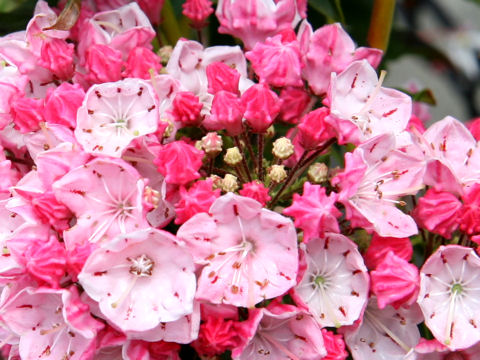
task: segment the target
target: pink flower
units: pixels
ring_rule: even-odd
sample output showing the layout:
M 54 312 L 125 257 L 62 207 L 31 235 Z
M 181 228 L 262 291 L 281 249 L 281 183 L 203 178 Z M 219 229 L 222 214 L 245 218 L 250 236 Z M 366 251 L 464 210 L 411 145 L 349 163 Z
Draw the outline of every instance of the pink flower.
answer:
M 81 87 L 77 84 L 72 85 L 64 81 L 60 86 L 54 89 L 49 89 L 46 96 L 45 101 L 44 115 L 46 123 L 59 124 L 67 126 L 73 129 L 76 127 L 76 121 L 78 108 L 80 107 L 85 96 L 85 93 Z
M 230 136 L 237 136 L 243 132 L 243 124 L 242 120 L 245 109 L 240 98 L 234 94 L 228 91 L 220 90 L 215 95 L 212 102 L 211 115 L 206 117 L 202 124 L 209 130 L 217 130 L 226 129 L 226 130 Z
M 185 142 L 180 140 L 181 141 L 175 141 L 164 146 L 160 149 L 154 162 L 158 167 L 158 171 L 164 176 L 167 183 L 181 185 L 185 185 L 191 181 L 201 177 L 198 171 L 202 165 L 203 152 L 190 145 Z M 188 167 L 184 165 L 188 163 Z
M 240 77 L 240 73 L 238 71 L 222 62 L 213 62 L 206 67 L 206 73 L 208 81 L 208 92 L 214 95 L 223 90 L 228 91 L 234 94 L 238 94 L 238 89 Z
M 378 309 L 375 297 L 371 297 L 360 324 L 343 329 L 345 341 L 349 348 L 354 359 L 359 360 L 382 360 L 387 358 L 398 360 L 407 359 L 407 355 L 412 353 L 420 338 L 420 334 L 417 325 L 423 320 L 421 312 L 418 306 L 413 306 L 407 309 L 403 308 L 395 309 L 389 305 L 383 309 Z
M 121 74 L 125 77 L 131 77 L 145 79 L 149 79 L 152 77 L 151 70 L 154 73 L 158 73 L 162 67 L 160 57 L 153 52 L 147 48 L 141 47 L 136 48 L 132 49 L 125 64 L 125 69 Z
M 280 98 L 282 102 L 281 107 L 280 118 L 285 122 L 293 124 L 297 124 L 304 113 L 308 111 L 309 108 L 312 104 L 312 100 L 308 93 L 302 88 L 286 87 L 281 90 L 280 94 Z
M 480 323 L 478 308 L 478 293 L 480 285 L 480 259 L 473 249 L 455 245 L 440 246 L 436 252 L 428 258 L 421 269 L 420 291 L 418 301 L 425 318 L 425 323 L 437 340 L 452 350 L 468 348 L 480 340 L 480 328 L 476 325 Z
M 364 256 L 365 263 L 369 269 L 373 270 L 381 263 L 387 254 L 391 251 L 398 257 L 408 262 L 411 260 L 413 252 L 413 248 L 409 238 L 382 237 L 375 233 L 374 232 L 369 246 Z
M 393 135 L 384 134 L 371 139 L 359 146 L 351 153 L 345 154 L 345 170 L 332 179 L 332 185 L 340 187 L 339 199 L 346 207 L 346 217 L 352 222 L 352 226 L 361 226 L 369 230 L 375 230 L 381 237 L 407 237 L 417 233 L 418 229 L 413 219 L 394 206 L 399 197 L 409 194 L 415 194 L 422 186 L 423 174 L 425 170 L 422 161 L 416 157 L 395 149 L 395 139 Z
M 239 38 L 243 41 L 247 49 L 252 49 L 256 43 L 262 42 L 268 37 L 280 33 L 282 30 L 294 28 L 300 18 L 295 18 L 296 0 L 282 0 L 275 2 L 272 0 L 250 0 L 246 1 L 224 0 L 220 0 L 217 5 L 216 15 L 220 23 L 219 32 L 230 34 Z
M 243 188 L 239 192 L 240 195 L 251 198 L 259 202 L 264 206 L 265 206 L 267 202 L 271 200 L 271 198 L 269 195 L 269 189 L 264 186 L 263 184 L 258 181 L 251 181 L 253 182 L 243 184 Z
M 212 14 L 214 11 L 212 7 L 212 2 L 209 0 L 186 0 L 184 4 L 181 5 L 183 9 L 182 14 L 191 20 L 192 27 L 200 29 L 206 25 L 206 21 L 210 14 Z
M 195 292 L 195 276 L 193 272 L 193 262 L 188 250 L 180 246 L 176 238 L 169 233 L 160 230 L 146 229 L 118 237 L 105 248 L 99 248 L 91 254 L 78 277 L 80 282 L 89 296 L 99 303 L 102 314 L 110 321 L 123 331 L 147 331 L 157 326 L 162 322 L 169 322 L 174 321 L 193 311 L 193 299 Z M 152 292 L 152 288 L 157 290 Z
M 76 225 L 64 234 L 66 244 L 69 249 L 79 244 L 83 246 L 83 242 L 102 243 L 109 242 L 115 235 L 132 231 L 147 226 L 142 205 L 144 184 L 137 171 L 122 160 L 106 158 L 97 158 L 86 164 L 72 170 L 53 184 L 53 190 L 57 199 L 68 207 L 76 215 Z
M 303 117 L 298 127 L 299 142 L 302 147 L 307 150 L 313 149 L 335 136 L 335 132 L 331 126 L 324 120 L 329 114 L 329 108 L 323 107 L 310 112 Z
M 301 25 L 298 34 L 304 63 L 303 76 L 315 94 L 322 95 L 326 93 L 329 86 L 332 72 L 339 73 L 343 71 L 349 65 L 356 60 L 366 59 L 372 67 L 377 67 L 381 60 L 382 54 L 381 50 L 370 48 L 361 48 L 355 49 L 355 44 L 339 23 L 325 25 L 314 32 L 310 24 L 305 20 Z
M 8 249 L 13 255 L 18 262 L 24 266 L 27 272 L 40 282 L 48 284 L 51 288 L 60 288 L 60 280 L 65 274 L 66 254 L 64 245 L 58 241 L 57 237 L 53 233 L 49 231 L 49 227 L 44 225 L 38 225 L 26 224 L 17 231 L 8 242 Z
M 203 106 L 200 102 L 198 97 L 191 92 L 185 91 L 186 92 L 177 92 L 173 100 L 171 114 L 175 120 L 182 123 L 182 126 L 197 126 L 201 120 L 200 116 L 200 112 Z
M 160 23 L 161 19 L 161 11 L 163 7 L 164 3 L 165 0 L 136 0 L 140 7 L 145 13 L 148 17 L 152 23 L 157 25 Z
M 432 188 L 427 190 L 427 191 L 423 197 L 419 198 L 417 207 L 413 211 L 412 215 L 416 220 L 418 225 L 429 230 L 430 231 L 439 234 L 448 239 L 450 239 L 453 231 L 457 229 L 460 221 L 459 214 L 462 204 L 455 195 L 448 192 L 437 191 Z
M 271 125 L 278 114 L 280 113 L 281 101 L 276 94 L 265 85 L 257 84 L 252 86 L 241 95 L 242 103 L 245 108 L 244 116 L 248 125 L 251 127 L 253 132 L 258 133 L 263 133 Z
M 82 106 L 78 109 L 77 120 L 77 126 L 75 130 L 75 136 L 86 152 L 107 155 L 115 157 L 120 157 L 123 151 L 133 139 L 147 134 L 154 133 L 157 129 L 159 116 L 158 111 L 155 110 L 158 106 L 154 91 L 148 83 L 139 79 L 127 79 L 113 83 L 106 83 L 90 87 L 86 94 Z
M 322 333 L 320 327 L 311 315 L 302 311 L 294 306 L 281 304 L 274 301 L 266 308 L 249 310 L 249 321 L 253 320 L 258 324 L 255 334 L 248 339 L 248 343 L 232 352 L 232 358 L 236 360 L 258 360 L 270 357 L 277 360 L 303 359 L 308 360 L 319 359 L 326 355 L 326 351 L 323 341 Z
M 44 103 L 42 99 L 29 98 L 25 97 L 20 97 L 13 100 L 11 106 L 11 113 L 16 127 L 23 133 L 39 130 L 40 128 L 40 122 L 44 121 L 43 113 L 44 109 Z
M 324 238 L 311 239 L 304 248 L 307 267 L 302 280 L 295 288 L 295 299 L 297 303 L 306 306 L 308 310 L 322 327 L 329 326 L 338 327 L 353 324 L 361 315 L 367 301 L 369 280 L 366 267 L 356 245 L 346 237 L 340 234 L 326 233 Z
M 180 201 L 174 205 L 176 214 L 175 223 L 178 224 L 182 224 L 195 215 L 195 214 L 208 211 L 213 202 L 220 196 L 220 189 L 212 190 L 212 180 L 208 179 L 203 181 L 197 181 L 187 190 L 183 187 L 180 188 Z
M 480 206 L 480 184 L 476 183 L 469 188 L 467 193 L 462 196 L 463 205 L 458 213 L 458 220 L 461 230 L 466 233 L 470 235 L 477 234 L 480 232 L 480 214 L 479 210 Z
M 38 61 L 39 65 L 48 69 L 58 78 L 64 80 L 70 80 L 74 71 L 74 63 L 73 59 L 74 49 L 74 44 L 68 44 L 65 40 L 59 39 L 53 39 L 44 43 L 41 50 L 41 56 Z
M 299 45 L 297 41 L 283 42 L 281 35 L 277 35 L 271 38 L 267 38 L 264 43 L 258 42 L 252 50 L 246 53 L 247 59 L 251 61 L 253 69 L 260 79 L 270 85 L 275 87 L 298 86 L 302 86 L 303 82 L 301 78 L 301 70 L 304 64 L 301 62 Z
M 52 226 L 57 230 L 60 231 L 68 229 L 70 227 L 68 223 L 72 216 L 72 214 L 69 209 L 62 204 L 58 202 L 51 190 L 37 196 L 33 197 L 31 200 L 32 207 L 34 212 L 37 216 L 44 224 L 48 224 Z
M 419 290 L 419 277 L 418 268 L 414 265 L 397 256 L 391 250 L 379 265 L 370 273 L 371 279 L 371 284 L 372 292 L 377 296 L 378 306 L 381 310 L 388 305 L 392 305 L 396 310 L 401 306 L 408 307 L 416 301 Z
M 176 235 L 187 244 L 197 264 L 205 265 L 198 280 L 197 299 L 209 301 L 216 304 L 224 303 L 239 306 L 250 307 L 263 300 L 282 295 L 295 284 L 298 265 L 298 258 L 296 234 L 293 224 L 290 220 L 276 213 L 263 208 L 256 200 L 229 193 L 215 200 L 208 213 L 197 214 L 182 225 Z
M 298 194 L 293 194 L 293 204 L 282 211 L 285 215 L 292 216 L 295 220 L 295 226 L 303 230 L 304 234 L 304 242 L 308 242 L 311 239 L 317 237 L 324 237 L 325 232 L 339 232 L 339 226 L 336 218 L 340 217 L 341 213 L 334 205 L 337 199 L 338 195 L 333 192 L 326 196 L 326 189 L 318 185 L 313 185 L 305 181 L 302 197 Z
M 92 83 L 101 83 L 118 81 L 122 79 L 122 70 L 124 65 L 121 52 L 107 45 L 95 44 L 88 48 L 86 66 L 88 70 L 87 79 Z
M 397 138 L 406 128 L 412 112 L 412 101 L 409 96 L 397 90 L 382 87 L 382 75 L 379 81 L 375 71 L 366 60 L 352 62 L 341 74 L 332 73 L 331 82 L 328 94 L 328 101 L 330 109 L 330 115 L 327 119 L 336 130 L 340 144 L 350 143 L 358 144 L 378 135 L 386 133 L 393 133 Z
M 321 329 L 322 333 L 324 342 L 327 352 L 327 356 L 323 357 L 322 360 L 344 360 L 348 357 L 348 353 L 345 349 L 345 343 L 343 339 L 343 336 L 339 334 L 335 334 L 331 331 L 325 329 Z

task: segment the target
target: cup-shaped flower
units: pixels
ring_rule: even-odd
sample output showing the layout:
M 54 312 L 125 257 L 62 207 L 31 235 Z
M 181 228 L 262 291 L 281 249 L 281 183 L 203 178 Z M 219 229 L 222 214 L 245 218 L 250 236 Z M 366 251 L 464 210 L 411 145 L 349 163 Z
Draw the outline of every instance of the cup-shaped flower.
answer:
M 87 294 L 98 303 L 102 314 L 110 321 L 123 331 L 144 331 L 152 329 L 162 322 L 169 322 L 177 320 L 193 311 L 193 301 L 196 285 L 192 258 L 188 251 L 182 247 L 174 236 L 164 231 L 153 229 L 145 229 L 119 236 L 106 247 L 97 249 L 90 255 L 78 277 Z
M 112 83 L 106 83 L 92 86 L 86 93 L 84 101 L 77 114 L 77 126 L 75 130 L 75 135 L 78 141 L 88 153 L 107 155 L 114 157 L 120 157 L 123 151 L 133 139 L 156 131 L 159 118 L 155 93 L 149 84 L 143 80 L 137 79 L 126 79 Z
M 283 294 L 295 285 L 298 265 L 297 239 L 295 229 L 291 220 L 276 213 L 263 208 L 256 200 L 229 193 L 216 199 L 208 213 L 196 214 L 180 227 L 177 236 L 187 243 L 196 263 L 205 265 L 198 280 L 197 298 L 219 304 L 223 303 L 238 306 L 250 307 L 263 300 L 272 298 Z
M 480 340 L 480 314 L 478 310 L 478 299 L 480 292 L 480 259 L 473 249 L 456 245 L 440 246 L 434 254 L 429 257 L 421 269 L 420 292 L 417 300 L 425 317 L 425 323 L 437 340 L 452 350 L 468 348 Z
M 350 325 L 360 317 L 367 301 L 369 285 L 369 280 L 366 267 L 356 245 L 344 235 L 332 233 L 326 233 L 324 238 L 311 239 L 304 249 L 305 253 L 306 269 L 302 280 L 295 289 L 295 296 L 301 304 L 305 305 L 321 326 L 332 326 L 339 327 L 343 325 Z

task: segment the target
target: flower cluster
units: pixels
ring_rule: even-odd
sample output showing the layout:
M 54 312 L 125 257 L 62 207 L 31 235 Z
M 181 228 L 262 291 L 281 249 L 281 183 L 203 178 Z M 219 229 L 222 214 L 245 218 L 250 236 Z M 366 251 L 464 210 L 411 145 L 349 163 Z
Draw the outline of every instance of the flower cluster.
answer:
M 182 37 L 173 48 L 159 48 L 153 24 L 158 24 L 163 1 L 85 0 L 73 15 L 70 1 L 62 12 L 40 0 L 26 30 L 0 37 L 0 217 L 1 351 L 8 359 L 123 360 L 180 359 L 195 353 L 201 358 L 266 359 L 346 359 L 350 354 L 355 360 L 472 358 L 480 345 L 480 259 L 474 248 L 480 243 L 480 152 L 475 136 L 460 122 L 449 116 L 426 129 L 409 95 L 382 85 L 386 72 L 375 72 L 383 53 L 378 49 L 357 47 L 339 23 L 314 30 L 306 19 L 306 1 L 296 0 L 217 1 L 218 31 L 239 38 L 245 46 L 208 46 Z M 187 0 L 182 10 L 199 33 L 215 10 L 210 0 Z

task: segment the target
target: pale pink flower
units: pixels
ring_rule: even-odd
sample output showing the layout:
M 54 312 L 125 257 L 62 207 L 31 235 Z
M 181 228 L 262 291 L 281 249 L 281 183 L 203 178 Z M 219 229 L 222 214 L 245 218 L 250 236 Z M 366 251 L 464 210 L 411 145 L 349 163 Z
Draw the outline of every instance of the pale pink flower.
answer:
M 87 92 L 82 105 L 78 111 L 75 135 L 78 141 L 88 153 L 107 155 L 120 158 L 122 152 L 134 138 L 153 133 L 157 130 L 159 115 L 155 109 L 158 105 L 152 87 L 146 82 L 139 79 L 125 79 L 125 80 L 113 83 L 108 83 L 92 86 Z
M 476 360 L 480 351 L 480 342 L 466 349 L 452 351 L 450 350 L 435 339 L 429 340 L 422 338 L 419 343 L 415 348 L 415 357 L 412 357 L 412 359 L 419 360 Z M 411 360 L 409 357 L 407 360 Z
M 283 210 L 284 215 L 292 216 L 295 220 L 295 226 L 303 230 L 304 242 L 308 242 L 312 238 L 324 236 L 325 232 L 339 232 L 339 228 L 337 218 L 341 216 L 340 212 L 334 205 L 339 195 L 333 192 L 327 196 L 325 188 L 319 185 L 313 185 L 308 182 L 304 182 L 303 195 L 293 194 L 293 201 L 291 206 Z
M 378 265 L 375 270 L 370 273 L 372 292 L 377 296 L 378 306 L 381 310 L 388 305 L 392 305 L 396 310 L 401 306 L 407 307 L 413 304 L 417 299 L 419 288 L 419 282 L 420 280 L 418 268 L 414 265 L 407 262 L 390 251 Z
M 78 277 L 80 282 L 89 296 L 99 303 L 100 309 L 104 316 L 123 331 L 145 331 L 153 329 L 162 322 L 169 322 L 177 320 L 193 311 L 193 300 L 196 285 L 192 259 L 186 248 L 180 247 L 176 238 L 169 233 L 160 230 L 146 229 L 119 236 L 104 248 L 97 249 L 90 256 Z
M 307 21 L 303 21 L 298 32 L 298 37 L 302 53 L 302 59 L 305 65 L 302 72 L 305 79 L 315 94 L 322 95 L 327 92 L 330 82 L 332 72 L 336 73 L 340 73 L 349 65 L 356 60 L 366 59 L 372 67 L 376 68 L 380 63 L 382 55 L 382 50 L 371 48 L 360 48 L 356 49 L 354 42 L 339 23 L 325 25 L 314 32 L 311 26 Z
M 229 193 L 215 200 L 209 212 L 197 214 L 182 225 L 176 235 L 187 244 L 196 262 L 204 266 L 198 281 L 197 299 L 206 300 L 218 304 L 223 303 L 238 306 L 250 307 L 263 300 L 275 297 L 283 294 L 295 285 L 298 265 L 298 256 L 296 234 L 293 224 L 290 220 L 276 213 L 263 208 L 261 204 L 252 199 Z
M 440 191 L 436 191 L 433 187 L 427 190 L 424 196 L 418 199 L 418 203 L 412 214 L 418 225 L 432 232 L 440 235 L 448 239 L 450 239 L 454 231 L 458 228 L 460 221 L 459 214 L 462 204 L 456 196 L 448 192 Z
M 418 229 L 413 219 L 395 206 L 396 203 L 403 204 L 397 199 L 403 195 L 414 194 L 424 185 L 422 181 L 425 168 L 421 160 L 413 156 L 395 149 L 395 139 L 393 135 L 385 134 L 371 139 L 359 146 L 351 153 L 345 154 L 345 170 L 332 179 L 332 184 L 338 186 L 341 190 L 338 198 L 346 207 L 346 216 L 351 222 L 353 226 L 360 226 L 370 230 L 375 230 L 381 237 L 407 237 L 417 233 Z
M 99 158 L 72 170 L 53 184 L 53 190 L 57 199 L 64 204 L 75 214 L 77 221 L 75 226 L 64 234 L 68 249 L 74 244 L 81 244 L 86 241 L 94 243 L 108 241 L 117 234 L 130 232 L 147 226 L 142 205 L 144 184 L 136 170 L 123 161 L 116 159 Z
M 431 125 L 423 135 L 424 151 L 426 153 L 427 165 L 427 170 L 425 174 L 424 180 L 426 184 L 434 187 L 435 189 L 450 192 L 456 195 L 462 195 L 471 186 L 475 183 L 480 182 L 480 152 L 477 146 L 477 142 L 468 129 L 459 121 L 452 117 L 448 116 L 443 119 Z
M 374 232 L 368 248 L 364 255 L 365 263 L 369 269 L 373 270 L 381 263 L 387 254 L 391 251 L 397 256 L 407 261 L 407 262 L 411 260 L 413 253 L 413 249 L 412 244 L 409 238 L 382 237 L 375 233 Z
M 340 234 L 326 233 L 324 238 L 312 238 L 304 248 L 305 254 L 306 269 L 302 280 L 295 288 L 295 297 L 300 304 L 304 305 L 322 327 L 329 326 L 339 327 L 343 325 L 350 325 L 359 318 L 367 302 L 369 283 L 367 271 L 356 245 L 346 237 Z
M 85 54 L 90 47 L 95 44 L 108 45 L 122 53 L 123 60 L 126 60 L 131 50 L 137 47 L 144 47 L 151 48 L 150 42 L 155 36 L 155 32 L 146 15 L 140 8 L 136 2 L 132 2 L 114 10 L 106 11 L 95 14 L 89 21 L 84 24 L 84 29 L 77 48 L 81 59 L 85 59 Z
M 452 350 L 468 348 L 480 340 L 480 319 L 478 310 L 478 296 L 480 289 L 480 259 L 473 249 L 455 245 L 439 246 L 435 253 L 429 257 L 421 269 L 420 293 L 418 297 L 418 302 L 425 317 L 425 323 L 437 340 Z
M 253 69 L 260 79 L 270 85 L 275 87 L 298 86 L 302 86 L 303 82 L 301 78 L 301 71 L 303 64 L 301 60 L 299 44 L 296 40 L 290 42 L 282 41 L 282 35 L 277 35 L 271 38 L 267 38 L 264 43 L 260 42 L 256 43 L 253 49 L 246 53 L 246 57 L 252 64 Z
M 295 27 L 299 20 L 296 13 L 296 0 L 282 0 L 278 1 L 268 0 L 250 0 L 246 1 L 230 0 L 220 0 L 217 5 L 216 11 L 216 15 L 220 23 L 219 32 L 230 34 L 241 39 L 247 49 L 252 49 L 256 43 L 264 41 L 267 37 L 275 35 L 286 29 L 291 29 Z
M 372 297 L 369 301 L 367 308 L 365 310 L 361 323 L 344 329 L 344 333 L 345 341 L 349 348 L 354 359 L 357 360 L 382 360 L 387 358 L 394 360 L 404 360 L 406 356 L 412 353 L 414 348 L 420 339 L 420 334 L 417 326 L 423 319 L 421 312 L 418 306 L 413 306 L 408 309 L 402 308 L 396 310 L 392 307 L 388 306 L 384 309 L 378 309 L 376 298 Z
M 56 290 L 44 289 L 35 289 L 30 286 L 20 291 L 1 307 L 0 316 L 5 324 L 15 333 L 20 335 L 19 352 L 22 359 L 34 359 L 45 358 L 58 359 L 67 358 L 73 360 L 78 360 L 92 357 L 95 349 L 95 338 L 97 331 L 101 329 L 103 324 L 92 318 L 89 313 L 88 308 L 79 302 L 76 288 Z
M 254 309 L 250 310 L 249 317 L 254 317 L 258 323 L 257 330 L 246 345 L 232 351 L 232 358 L 236 360 L 256 360 L 269 358 L 279 360 L 312 360 L 321 358 L 327 354 L 324 344 L 321 329 L 319 325 L 312 316 L 291 305 L 285 305 L 273 302 L 269 307 L 261 309 Z
M 341 74 L 332 73 L 330 86 L 328 94 L 328 101 L 330 109 L 330 115 L 327 119 L 336 130 L 338 134 L 339 144 L 351 143 L 358 144 L 378 135 L 386 133 L 393 133 L 397 138 L 406 129 L 411 113 L 412 101 L 409 96 L 397 90 L 382 87 L 383 75 L 378 79 L 375 71 L 366 60 L 352 62 Z

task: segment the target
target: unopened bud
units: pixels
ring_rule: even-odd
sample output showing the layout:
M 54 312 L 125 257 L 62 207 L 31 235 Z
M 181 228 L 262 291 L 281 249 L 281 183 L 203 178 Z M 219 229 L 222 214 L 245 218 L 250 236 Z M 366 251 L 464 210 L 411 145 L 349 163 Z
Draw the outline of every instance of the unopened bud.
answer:
M 286 170 L 285 169 L 283 165 L 272 165 L 270 169 L 268 174 L 271 180 L 277 183 L 279 183 L 283 181 L 287 176 Z
M 284 160 L 289 158 L 294 152 L 294 147 L 292 143 L 289 139 L 285 137 L 281 137 L 276 140 L 273 144 L 273 155 L 280 159 Z
M 203 152 L 203 145 L 201 140 L 197 140 L 194 144 L 195 148 Z
M 167 45 L 160 48 L 157 53 L 158 55 L 161 59 L 162 65 L 166 65 L 168 62 L 170 58 L 173 51 L 173 50 L 172 46 L 168 45 Z
M 223 143 L 222 139 L 217 133 L 213 132 L 208 132 L 207 135 L 202 138 L 201 143 L 202 141 L 202 146 L 206 154 L 210 157 L 214 157 L 219 154 L 222 150 Z
M 309 167 L 307 174 L 308 178 L 312 183 L 319 184 L 327 180 L 328 174 L 328 167 L 323 163 L 315 163 Z
M 239 164 L 242 160 L 242 156 L 238 148 L 239 147 L 233 147 L 228 149 L 224 157 L 224 161 L 229 165 L 231 166 L 235 166 Z
M 271 137 L 272 139 L 275 134 L 275 129 L 273 125 L 272 125 L 268 128 L 267 129 L 265 135 L 264 133 L 265 138 L 270 139 Z
M 221 189 L 222 189 L 222 182 L 223 180 L 220 176 L 213 174 L 208 178 L 212 180 L 212 190 Z
M 236 191 L 239 187 L 237 180 L 237 176 L 236 178 L 235 176 L 227 173 L 222 181 L 221 187 L 224 192 L 232 192 Z

